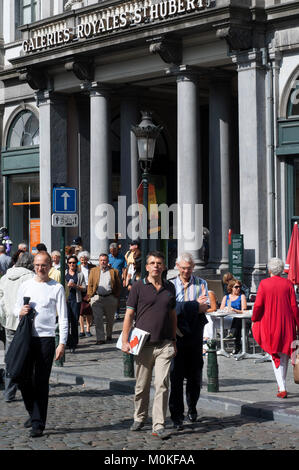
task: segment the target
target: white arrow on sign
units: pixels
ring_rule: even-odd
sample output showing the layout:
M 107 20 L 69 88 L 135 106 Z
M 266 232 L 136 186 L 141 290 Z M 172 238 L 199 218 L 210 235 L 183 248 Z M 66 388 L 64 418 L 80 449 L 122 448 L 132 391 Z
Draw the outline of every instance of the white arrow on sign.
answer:
M 64 192 L 65 193 L 60 196 L 63 198 L 64 198 L 64 210 L 67 211 L 67 206 L 68 198 L 72 197 L 68 194 L 70 193 Z

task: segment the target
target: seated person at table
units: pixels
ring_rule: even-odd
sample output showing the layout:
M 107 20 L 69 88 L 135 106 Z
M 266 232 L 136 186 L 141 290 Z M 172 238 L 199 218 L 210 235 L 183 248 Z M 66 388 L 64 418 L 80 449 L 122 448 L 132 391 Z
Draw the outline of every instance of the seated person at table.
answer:
M 230 281 L 234 279 L 234 277 L 232 273 L 228 272 L 225 274 L 224 275 L 222 281 L 223 290 L 225 295 L 229 294 L 227 288 Z M 249 301 L 250 291 L 250 290 L 245 284 L 241 283 L 241 293 L 245 295 L 247 301 Z
M 226 308 L 233 313 L 238 313 L 242 314 L 247 308 L 247 304 L 245 295 L 241 293 L 242 282 L 237 280 L 233 279 L 228 283 L 227 292 L 228 290 L 228 294 L 223 297 L 222 302 L 220 308 L 222 310 Z M 241 340 L 242 320 L 238 318 L 234 318 L 231 325 L 231 328 L 226 338 L 227 339 L 235 339 L 235 348 L 232 354 L 237 354 L 241 349 Z

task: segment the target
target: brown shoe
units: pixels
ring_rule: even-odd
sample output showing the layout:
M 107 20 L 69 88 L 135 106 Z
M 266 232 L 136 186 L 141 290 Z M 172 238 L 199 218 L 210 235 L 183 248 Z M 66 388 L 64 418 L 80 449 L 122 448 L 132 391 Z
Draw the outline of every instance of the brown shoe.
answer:
M 106 343 L 106 341 L 102 340 L 98 341 L 96 341 L 96 345 L 101 345 Z

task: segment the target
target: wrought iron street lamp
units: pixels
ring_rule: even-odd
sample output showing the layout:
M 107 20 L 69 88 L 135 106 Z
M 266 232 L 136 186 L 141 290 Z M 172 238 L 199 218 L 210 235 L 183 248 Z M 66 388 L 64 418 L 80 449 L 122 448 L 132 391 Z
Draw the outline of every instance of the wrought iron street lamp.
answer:
M 156 141 L 163 127 L 154 125 L 152 118 L 152 113 L 148 111 L 141 111 L 142 116 L 142 120 L 138 126 L 132 126 L 132 130 L 136 136 L 138 149 L 139 161 L 141 167 L 142 173 L 143 199 L 143 207 L 145 211 L 142 216 L 142 227 L 141 231 L 142 235 L 141 240 L 142 262 L 142 277 L 145 277 L 145 267 L 146 257 L 148 250 L 148 187 L 149 173 L 154 156 Z

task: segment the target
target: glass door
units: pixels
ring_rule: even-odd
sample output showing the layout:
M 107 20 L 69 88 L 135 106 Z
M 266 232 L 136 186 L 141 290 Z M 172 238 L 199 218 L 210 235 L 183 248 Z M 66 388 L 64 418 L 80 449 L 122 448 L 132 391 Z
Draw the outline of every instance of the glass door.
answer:
M 12 252 L 16 251 L 19 243 L 24 242 L 29 246 L 31 245 L 31 239 L 34 235 L 34 243 L 39 242 L 36 233 L 40 218 L 40 205 L 39 182 L 39 174 L 37 173 L 31 174 L 13 175 L 8 177 L 8 228 L 10 237 L 13 243 Z M 34 230 L 34 233 L 30 233 Z

